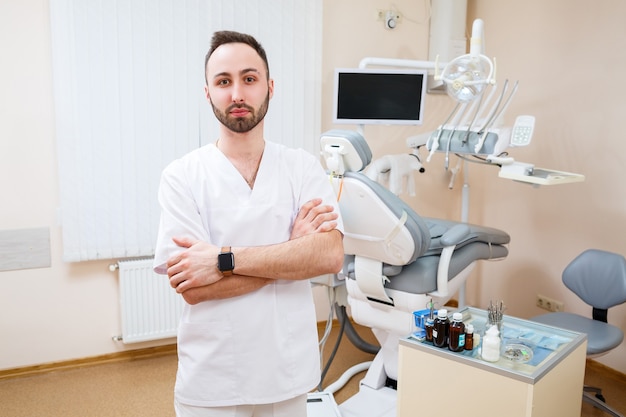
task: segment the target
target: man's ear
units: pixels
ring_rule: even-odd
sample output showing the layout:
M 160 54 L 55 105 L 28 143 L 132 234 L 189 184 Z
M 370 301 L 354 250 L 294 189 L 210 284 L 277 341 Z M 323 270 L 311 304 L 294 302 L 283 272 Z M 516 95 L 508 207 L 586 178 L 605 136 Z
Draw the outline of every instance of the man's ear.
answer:
M 274 90 L 274 81 L 273 79 L 269 79 L 268 82 L 268 86 L 270 100 L 273 96 Z
M 205 91 L 205 96 L 208 102 L 211 103 L 210 95 L 208 85 L 205 85 L 204 89 Z

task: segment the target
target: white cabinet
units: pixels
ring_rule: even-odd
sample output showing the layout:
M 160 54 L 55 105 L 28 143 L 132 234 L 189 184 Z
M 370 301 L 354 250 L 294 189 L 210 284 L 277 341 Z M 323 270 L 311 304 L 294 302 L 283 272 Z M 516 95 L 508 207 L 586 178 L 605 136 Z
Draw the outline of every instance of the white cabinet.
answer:
M 496 363 L 484 362 L 480 357 L 480 345 L 472 351 L 458 353 L 435 347 L 430 342 L 419 342 L 408 338 L 400 340 L 397 417 L 430 416 L 448 416 L 567 417 L 579 417 L 581 413 L 582 395 L 586 358 L 586 335 L 544 325 L 526 320 L 505 316 L 502 333 L 503 341 L 521 338 L 534 342 L 534 357 L 528 363 L 517 363 L 501 357 Z M 486 311 L 473 308 L 462 309 L 465 323 L 473 323 L 478 332 L 485 328 Z

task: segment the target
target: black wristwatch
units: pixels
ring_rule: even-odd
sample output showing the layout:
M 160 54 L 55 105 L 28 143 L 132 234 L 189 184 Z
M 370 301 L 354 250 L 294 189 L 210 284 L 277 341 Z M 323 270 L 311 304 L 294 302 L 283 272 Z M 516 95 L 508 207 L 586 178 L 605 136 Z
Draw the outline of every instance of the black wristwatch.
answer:
M 231 276 L 235 267 L 234 256 L 231 250 L 231 247 L 222 247 L 221 253 L 218 256 L 217 268 L 222 272 L 224 276 Z

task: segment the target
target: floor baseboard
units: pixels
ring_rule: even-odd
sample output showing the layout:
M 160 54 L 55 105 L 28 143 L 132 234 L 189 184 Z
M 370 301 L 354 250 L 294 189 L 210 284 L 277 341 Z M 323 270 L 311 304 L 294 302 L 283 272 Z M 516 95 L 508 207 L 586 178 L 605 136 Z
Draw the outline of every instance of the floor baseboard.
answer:
M 38 365 L 10 369 L 0 370 L 0 380 L 29 376 L 62 370 L 67 370 L 109 363 L 116 362 L 130 361 L 172 354 L 177 352 L 176 344 L 170 344 L 161 346 L 144 348 L 119 352 L 97 356 L 65 361 L 55 362 Z
M 593 369 L 599 372 L 605 373 L 618 380 L 622 382 L 626 383 L 626 374 L 620 372 L 610 367 L 603 364 L 592 359 L 586 359 L 586 367 Z
M 107 363 L 129 361 L 177 353 L 176 343 L 167 345 L 130 350 L 97 356 L 58 362 L 47 363 L 38 365 L 0 370 L 0 380 L 29 376 L 62 370 L 67 370 Z M 326 321 L 317 322 L 318 332 L 323 332 L 326 326 Z M 339 322 L 335 319 L 332 324 L 332 327 L 340 327 Z

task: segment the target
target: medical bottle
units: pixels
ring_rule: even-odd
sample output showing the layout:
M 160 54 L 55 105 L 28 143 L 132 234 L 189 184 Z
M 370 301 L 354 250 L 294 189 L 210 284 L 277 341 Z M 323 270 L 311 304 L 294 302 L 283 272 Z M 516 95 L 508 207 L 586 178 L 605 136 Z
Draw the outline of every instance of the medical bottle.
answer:
M 433 344 L 437 347 L 443 348 L 447 346 L 447 342 L 449 329 L 449 320 L 447 314 L 447 309 L 439 309 L 434 323 L 433 330 Z
M 426 334 L 426 340 L 429 342 L 433 342 L 433 337 L 434 319 L 432 318 L 427 318 L 426 317 L 424 326 Z
M 467 324 L 465 327 L 465 344 L 464 349 L 467 350 L 473 350 L 474 346 L 474 328 L 472 324 Z
M 456 311 L 453 315 L 453 319 L 449 326 L 449 336 L 448 347 L 450 351 L 459 352 L 464 350 L 465 342 L 465 326 L 462 320 L 462 313 Z
M 495 362 L 499 360 L 500 354 L 500 348 L 501 340 L 499 336 L 499 332 L 496 325 L 492 325 L 485 333 L 482 342 L 482 350 L 481 355 L 483 360 L 490 362 Z

